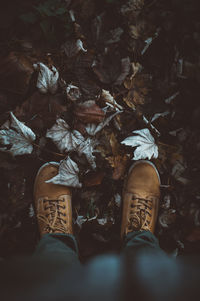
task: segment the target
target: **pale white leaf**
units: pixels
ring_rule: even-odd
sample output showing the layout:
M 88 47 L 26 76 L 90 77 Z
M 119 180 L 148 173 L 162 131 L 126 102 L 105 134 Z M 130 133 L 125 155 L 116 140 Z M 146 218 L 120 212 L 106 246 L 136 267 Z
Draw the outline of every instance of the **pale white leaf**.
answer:
M 67 186 L 80 188 L 82 185 L 79 181 L 78 175 L 79 171 L 79 169 L 76 163 L 69 157 L 67 159 L 60 161 L 59 170 L 58 174 L 54 177 L 49 180 L 46 181 L 46 183 L 50 183 Z
M 94 169 L 96 168 L 95 157 L 93 154 L 94 150 L 94 147 L 99 143 L 96 140 L 92 139 L 90 137 L 80 143 L 79 145 L 78 143 L 76 150 L 77 150 L 79 154 L 84 154 L 86 157 L 89 163 L 92 167 Z
M 107 105 L 113 109 L 117 111 L 122 110 L 123 110 L 123 107 L 117 103 L 113 97 L 110 93 L 109 91 L 103 89 L 102 92 L 102 97 Z
M 29 217 L 32 218 L 35 216 L 35 213 L 32 203 L 29 208 Z
M 3 151 L 11 153 L 14 156 L 19 155 L 28 154 L 32 153 L 33 148 L 32 143 L 36 138 L 36 136 L 32 130 L 17 119 L 12 112 L 10 113 L 11 117 L 11 121 L 10 123 L 6 122 L 6 127 L 4 123 L 4 125 L 2 130 L 0 130 L 0 143 L 5 146 L 1 147 L 0 150 Z
M 77 145 L 78 142 L 79 144 L 79 139 L 77 131 L 76 131 L 74 136 L 73 132 L 70 129 L 69 125 L 62 119 L 58 119 L 57 118 L 55 126 L 54 124 L 51 129 L 47 130 L 46 136 L 47 138 L 51 138 L 61 152 L 71 151 L 75 149 Z M 82 138 L 82 136 L 80 133 L 80 137 Z
M 135 147 L 137 148 L 134 151 L 134 155 L 133 159 L 135 160 L 144 159 L 148 158 L 149 159 L 158 157 L 158 147 L 155 143 L 154 137 L 151 134 L 149 130 L 149 129 L 146 128 L 144 129 L 133 131 L 133 134 L 137 134 L 137 135 L 129 137 L 128 137 L 120 143 L 130 146 Z
M 166 99 L 165 100 L 166 105 L 167 104 L 171 104 L 171 103 L 180 93 L 178 90 L 176 93 Z
M 106 217 L 102 218 L 98 218 L 97 220 L 98 224 L 102 225 L 103 226 L 107 224 L 108 222 L 108 218 Z
M 92 168 L 96 168 L 95 157 L 94 155 L 93 157 L 94 148 L 97 144 L 97 141 L 91 138 L 89 138 L 85 139 L 82 135 L 81 133 L 76 130 L 71 131 L 67 123 L 62 119 L 58 119 L 55 124 L 51 129 L 47 131 L 46 137 L 51 138 L 61 152 L 78 151 L 79 155 L 84 154 L 86 157 L 89 163 L 91 164 Z
M 78 50 L 78 51 L 82 50 L 83 52 L 87 52 L 87 48 L 86 50 L 83 46 L 83 43 L 79 38 L 76 43 Z
M 86 222 L 87 220 L 88 219 L 83 217 L 85 216 L 77 216 L 77 218 L 75 222 L 73 223 L 76 224 L 80 227 L 80 230 L 82 228 L 82 224 Z
M 118 193 L 117 192 L 114 196 L 114 201 L 117 207 L 120 207 L 122 202 L 121 195 Z
M 71 100 L 71 101 L 75 101 L 79 99 L 81 97 L 81 93 L 79 88 L 78 87 L 71 84 L 69 84 L 66 88 L 67 98 Z
M 58 86 L 58 82 L 59 74 L 56 68 L 53 65 L 50 70 L 46 65 L 40 62 L 37 62 L 39 63 L 33 65 L 34 68 L 39 71 L 37 82 L 37 87 L 41 93 L 45 93 L 49 92 L 53 94 L 57 91 Z
M 151 120 L 151 122 L 153 122 L 159 118 L 159 117 L 163 117 L 167 116 L 170 112 L 168 111 L 164 111 L 166 112 L 158 113 L 154 114 L 154 115 Z

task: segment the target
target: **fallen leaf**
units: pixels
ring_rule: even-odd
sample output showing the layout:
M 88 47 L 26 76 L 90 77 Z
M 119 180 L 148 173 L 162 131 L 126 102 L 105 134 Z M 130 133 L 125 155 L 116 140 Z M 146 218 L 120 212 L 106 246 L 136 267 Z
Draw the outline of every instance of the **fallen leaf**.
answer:
M 76 148 L 77 151 L 80 155 L 83 154 L 85 155 L 89 163 L 94 170 L 96 167 L 95 159 L 96 159 L 94 155 L 93 154 L 95 146 L 99 143 L 95 140 L 90 138 L 90 137 L 85 140 L 84 138 L 79 132 L 79 137 L 80 141 Z M 81 138 L 80 135 L 82 136 Z
M 112 52 L 112 56 L 111 54 L 107 54 L 106 56 L 102 57 L 99 58 L 99 62 L 96 61 L 94 65 L 93 66 L 93 70 L 101 82 L 104 83 L 108 84 L 112 83 L 115 85 L 121 85 L 128 74 L 130 69 L 130 61 L 129 57 L 121 59 L 120 58 L 118 53 L 114 54 Z
M 129 146 L 136 147 L 137 147 L 134 152 L 134 155 L 133 160 L 145 159 L 147 158 L 149 159 L 158 157 L 158 147 L 155 143 L 155 141 L 149 130 L 150 129 L 144 128 L 146 129 L 137 130 L 133 131 L 133 134 L 137 134 L 139 135 L 129 137 L 122 141 L 121 143 Z
M 68 124 L 62 119 L 58 119 L 53 127 L 47 131 L 46 137 L 51 138 L 61 152 L 77 151 L 79 155 L 84 154 L 91 165 L 93 169 L 94 168 L 96 167 L 95 158 L 95 156 L 93 156 L 94 148 L 97 144 L 97 141 L 93 139 L 89 138 L 85 139 L 82 135 L 81 133 L 76 130 L 70 130 L 70 128 Z
M 117 192 L 114 196 L 114 201 L 116 206 L 119 208 L 121 207 L 122 199 L 120 194 L 118 193 Z
M 132 21 L 140 14 L 142 9 L 143 9 L 144 5 L 144 0 L 129 0 L 122 6 L 120 10 L 122 15 L 128 19 L 128 21 Z
M 123 110 L 123 107 L 116 102 L 114 98 L 110 93 L 109 91 L 103 89 L 102 92 L 101 96 L 102 100 L 106 103 L 105 104 L 117 111 L 122 110 Z
M 74 110 L 74 114 L 78 120 L 79 119 L 81 122 L 86 123 L 100 123 L 103 121 L 105 114 L 101 108 L 95 103 L 95 101 L 90 100 L 80 104 L 76 105 L 75 109 Z
M 35 213 L 32 203 L 29 207 L 29 217 L 32 218 L 35 216 Z
M 114 180 L 119 180 L 122 176 L 123 178 L 124 173 L 125 173 L 128 161 L 128 159 L 127 155 L 121 156 L 122 155 L 118 155 L 111 157 L 107 157 L 106 160 L 108 160 L 109 164 L 114 168 L 112 176 L 113 181 Z
M 168 228 L 175 222 L 176 218 L 176 210 L 174 209 L 167 209 L 169 210 L 164 210 L 159 216 L 159 221 L 160 225 L 164 228 Z
M 77 216 L 77 218 L 75 222 L 73 223 L 78 225 L 80 229 L 82 228 L 82 224 L 86 222 L 88 219 L 86 218 L 83 217 L 85 216 Z
M 81 94 L 80 89 L 78 87 L 71 84 L 69 84 L 66 89 L 67 97 L 70 100 L 74 102 L 78 100 L 79 98 L 80 100 Z
M 27 92 L 29 85 L 31 77 L 34 71 L 32 64 L 29 58 L 29 57 L 26 56 L 16 52 L 12 52 L 6 57 L 1 59 L 0 62 L 0 86 L 1 90 L 6 90 L 11 91 L 14 93 L 20 94 L 24 94 Z
M 67 111 L 67 107 L 65 104 L 65 96 L 61 94 L 57 94 L 53 95 L 48 93 L 49 94 L 42 94 L 38 91 L 34 92 L 29 98 L 15 109 L 15 113 L 16 117 L 23 121 L 27 123 L 28 126 L 36 130 L 39 134 L 43 132 L 54 124 L 55 120 L 59 118 L 61 114 Z
M 5 147 L 1 147 L 0 150 L 3 151 L 8 152 L 14 156 L 19 155 L 28 154 L 32 153 L 33 147 L 32 143 L 36 138 L 36 136 L 30 128 L 25 125 L 16 118 L 12 112 L 10 113 L 11 117 L 11 121 L 8 127 L 8 125 L 4 126 L 1 126 L 2 130 L 0 130 L 0 143 Z
M 61 152 L 66 152 L 70 151 L 75 150 L 77 146 L 80 142 L 80 140 L 83 141 L 84 139 L 82 135 L 77 131 L 71 131 L 71 130 L 68 124 L 62 119 L 57 119 L 56 122 L 51 129 L 47 130 L 46 137 L 52 139 L 53 141 Z
M 110 123 L 109 122 L 118 114 L 123 112 L 122 111 L 118 111 L 116 112 L 110 116 L 106 118 L 103 122 L 97 125 L 93 123 L 94 124 L 87 124 L 85 128 L 86 131 L 89 135 L 94 136 L 106 126 Z
M 126 79 L 124 82 L 124 86 L 129 90 L 127 96 L 125 96 L 123 100 L 125 101 L 127 105 L 133 109 L 135 109 L 137 105 L 144 105 L 147 99 L 148 94 L 150 90 L 151 84 L 151 79 L 150 75 L 143 73 L 138 73 L 134 76 L 132 75 L 131 77 Z
M 86 187 L 90 187 L 99 185 L 101 184 L 103 179 L 105 175 L 106 174 L 102 171 L 98 171 L 96 172 L 91 172 L 85 175 L 84 180 L 84 184 Z
M 37 63 L 33 65 L 35 69 L 35 70 L 39 70 L 39 72 L 37 82 L 37 87 L 41 93 L 45 93 L 49 92 L 53 94 L 57 91 L 58 86 L 58 82 L 59 74 L 57 70 L 53 65 L 50 70 L 50 68 L 49 68 L 44 64 L 40 62 Z
M 83 47 L 83 43 L 79 38 L 78 40 L 72 39 L 67 41 L 61 46 L 61 50 L 63 50 L 68 58 L 71 58 L 77 55 L 80 51 L 87 52 L 87 50 Z
M 83 53 L 78 55 L 76 59 L 75 68 L 75 73 L 79 83 L 79 86 L 83 95 L 87 97 L 87 99 L 95 99 L 100 94 L 101 90 L 100 88 L 96 83 L 93 78 L 94 78 L 93 73 L 89 71 L 91 70 L 92 72 L 92 67 L 94 63 L 94 57 L 95 59 L 94 53 L 88 51 L 88 52 L 83 54 Z
M 57 175 L 49 180 L 46 181 L 46 183 L 52 183 L 54 184 L 67 186 L 79 188 L 83 186 L 82 185 L 79 181 L 78 175 L 79 171 L 79 169 L 76 163 L 68 156 L 68 158 L 64 160 L 60 161 L 59 170 Z
M 105 44 L 108 45 L 113 44 L 119 42 L 122 34 L 123 34 L 124 30 L 120 27 L 116 28 L 110 31 L 108 35 L 107 39 L 105 39 Z
M 200 241 L 200 227 L 196 227 L 192 229 L 190 233 L 186 236 L 186 240 L 190 242 L 195 242 Z

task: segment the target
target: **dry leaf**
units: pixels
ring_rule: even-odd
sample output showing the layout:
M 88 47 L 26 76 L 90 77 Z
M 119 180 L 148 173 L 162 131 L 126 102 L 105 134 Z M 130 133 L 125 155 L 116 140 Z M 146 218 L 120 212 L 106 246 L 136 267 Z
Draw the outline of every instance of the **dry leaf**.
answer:
M 135 147 L 136 147 L 134 154 L 133 160 L 145 159 L 147 158 L 149 159 L 158 157 L 158 147 L 155 143 L 155 141 L 149 130 L 149 129 L 146 128 L 144 129 L 133 131 L 133 134 L 137 134 L 139 135 L 132 136 L 127 138 L 120 143 L 130 146 Z
M 94 149 L 98 143 L 96 140 L 90 138 L 90 137 L 85 140 L 82 140 L 85 138 L 79 133 L 82 137 L 80 140 L 80 142 L 77 146 L 76 149 L 77 151 L 80 155 L 83 154 L 85 155 L 89 163 L 94 170 L 96 167 L 95 159 L 96 159 L 94 155 L 93 156 Z
M 78 40 L 72 39 L 74 40 L 69 40 L 64 43 L 61 47 L 61 50 L 63 50 L 69 59 L 70 58 L 71 58 L 77 55 L 80 51 L 87 52 L 87 50 L 83 47 L 83 43 L 79 38 Z
M 94 136 L 106 126 L 110 123 L 109 122 L 118 114 L 123 112 L 122 111 L 118 111 L 116 112 L 110 116 L 106 118 L 103 122 L 97 125 L 93 123 L 94 124 L 87 124 L 87 126 L 85 128 L 86 131 L 89 135 Z
M 105 44 L 108 45 L 119 42 L 122 34 L 123 34 L 124 30 L 120 27 L 117 28 L 112 30 L 111 30 L 108 35 L 109 37 L 109 38 L 105 40 Z
M 75 222 L 73 223 L 78 225 L 80 229 L 82 228 L 82 224 L 86 222 L 88 219 L 86 218 L 83 217 L 85 216 L 77 216 L 77 218 Z
M 79 169 L 76 163 L 69 157 L 66 159 L 61 161 L 59 166 L 59 170 L 57 175 L 51 179 L 46 181 L 46 183 L 50 183 L 67 186 L 79 188 L 83 186 L 82 185 L 79 181 L 78 174 L 79 173 Z M 54 163 L 57 164 L 59 163 Z
M 114 168 L 113 172 L 112 177 L 114 180 L 119 180 L 124 174 L 126 170 L 127 162 L 128 164 L 128 159 L 127 155 L 121 156 L 122 155 L 118 155 L 111 157 L 107 157 L 106 160 L 108 160 L 109 164 Z
M 121 85 L 128 74 L 130 69 L 130 61 L 129 57 L 121 59 L 120 58 L 118 53 L 114 54 L 112 52 L 112 55 L 108 54 L 102 58 L 102 56 L 99 60 L 99 62 L 95 62 L 94 66 L 93 64 L 93 69 L 95 73 L 99 79 L 102 83 L 110 84 L 112 83 L 116 85 Z
M 176 210 L 174 209 L 170 209 L 163 211 L 159 216 L 159 221 L 160 225 L 164 228 L 168 228 L 175 222 L 176 218 Z
M 15 112 L 15 116 L 21 120 L 26 122 L 28 126 L 34 129 L 40 134 L 48 128 L 52 126 L 55 121 L 55 119 L 59 117 L 64 112 L 66 112 L 67 108 L 65 104 L 65 96 L 61 94 L 57 94 L 53 95 L 48 93 L 49 94 L 42 94 L 38 91 L 34 92 L 28 99 L 19 106 L 16 107 Z
M 96 171 L 98 172 L 91 172 L 86 175 L 85 176 L 84 180 L 84 184 L 86 187 L 90 187 L 99 185 L 101 184 L 103 179 L 105 175 L 105 172 L 101 171 Z
M 142 73 L 138 73 L 134 76 L 132 75 L 131 77 L 126 79 L 124 83 L 125 89 L 126 87 L 129 91 L 127 95 L 123 100 L 125 101 L 127 105 L 133 109 L 138 105 L 144 105 L 146 101 L 148 94 L 150 90 L 151 83 L 151 79 L 150 75 Z
M 81 122 L 86 123 L 99 123 L 103 121 L 105 114 L 101 108 L 95 103 L 95 101 L 90 100 L 78 105 L 77 104 L 74 110 L 74 114 L 78 120 L 79 119 Z
M 32 64 L 29 58 L 21 54 L 15 52 L 11 52 L 8 56 L 0 60 L 0 87 L 2 90 L 6 90 L 11 91 L 14 93 L 20 94 L 24 94 L 27 92 L 29 85 L 30 80 L 32 75 L 34 71 Z
M 113 97 L 110 93 L 109 91 L 102 89 L 102 93 L 101 97 L 105 102 L 105 104 L 117 111 L 122 110 L 123 110 L 123 107 L 117 103 Z
M 53 94 L 57 91 L 58 86 L 58 82 L 59 74 L 57 70 L 53 65 L 50 70 L 47 66 L 40 62 L 37 62 L 39 63 L 33 65 L 35 69 L 35 70 L 39 70 L 38 78 L 37 83 L 37 87 L 41 93 L 45 93 L 49 92 Z
M 51 138 L 61 152 L 77 151 L 80 155 L 83 154 L 85 155 L 89 163 L 91 164 L 92 168 L 96 168 L 95 157 L 94 155 L 93 157 L 94 148 L 97 144 L 97 141 L 93 139 L 89 138 L 85 139 L 80 132 L 79 132 L 75 130 L 71 131 L 67 123 L 62 119 L 58 119 L 53 127 L 47 131 L 46 137 Z
M 121 8 L 121 14 L 129 20 L 127 21 L 133 21 L 140 13 L 144 6 L 144 0 L 128 0 Z
M 74 150 L 80 142 L 80 139 L 82 142 L 82 135 L 77 131 L 72 132 L 70 129 L 69 125 L 62 119 L 58 119 L 57 118 L 56 123 L 51 129 L 47 130 L 46 136 L 47 138 L 51 138 L 61 152 L 66 152 Z
M 12 112 L 10 113 L 11 117 L 11 122 L 8 122 L 9 126 L 7 125 L 1 126 L 2 130 L 0 130 L 0 143 L 5 147 L 1 147 L 0 150 L 3 151 L 8 152 L 14 156 L 19 155 L 28 154 L 32 153 L 33 147 L 32 143 L 36 138 L 36 136 L 30 128 L 25 125 L 16 118 Z
M 67 97 L 70 100 L 74 102 L 78 100 L 79 98 L 80 100 L 81 94 L 80 89 L 78 87 L 71 84 L 69 84 L 66 89 Z

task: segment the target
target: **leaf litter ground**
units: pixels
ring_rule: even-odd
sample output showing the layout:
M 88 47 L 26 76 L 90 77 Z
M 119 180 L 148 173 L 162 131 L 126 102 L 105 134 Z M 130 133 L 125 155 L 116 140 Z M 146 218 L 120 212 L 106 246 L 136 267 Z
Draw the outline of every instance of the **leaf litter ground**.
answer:
M 9 5 L 2 10 L 0 14 L 9 16 L 10 22 L 6 23 L 6 18 L 1 18 L 0 29 L 1 33 L 0 50 L 0 150 L 1 191 L 0 202 L 0 230 L 1 258 L 32 253 L 39 238 L 32 196 L 34 178 L 40 166 L 49 161 L 60 162 L 59 175 L 50 181 L 57 183 L 68 183 L 73 186 L 73 213 L 74 231 L 80 245 L 80 253 L 83 260 L 102 252 L 119 250 L 120 244 L 119 239 L 123 183 L 129 168 L 135 160 L 149 158 L 157 167 L 161 176 L 161 199 L 156 234 L 160 241 L 161 247 L 167 252 L 176 256 L 180 254 L 195 253 L 200 250 L 200 122 L 199 88 L 200 76 L 199 54 L 200 42 L 198 1 L 152 1 L 148 0 L 110 1 L 76 0 L 78 1 L 59 1 L 59 5 L 54 6 L 52 1 L 22 1 L 10 14 Z

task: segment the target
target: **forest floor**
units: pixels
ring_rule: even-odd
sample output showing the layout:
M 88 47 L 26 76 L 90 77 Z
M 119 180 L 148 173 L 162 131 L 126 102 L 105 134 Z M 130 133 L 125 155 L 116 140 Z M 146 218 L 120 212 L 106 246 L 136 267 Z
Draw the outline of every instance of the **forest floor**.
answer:
M 123 183 L 129 168 L 135 160 L 149 158 L 158 168 L 161 178 L 161 198 L 156 233 L 162 248 L 172 255 L 193 254 L 200 251 L 200 91 L 200 37 L 199 6 L 197 0 L 126 0 L 82 0 L 70 1 L 38 0 L 20 1 L 6 1 L 0 12 L 0 188 L 0 254 L 3 258 L 32 253 L 39 239 L 33 201 L 33 191 L 34 179 L 40 166 L 49 161 L 60 162 L 60 173 L 64 173 L 64 177 L 60 178 L 60 184 L 67 183 L 73 186 L 73 215 L 74 231 L 80 246 L 80 253 L 82 260 L 103 252 L 119 251 L 120 247 L 119 237 L 121 216 Z

